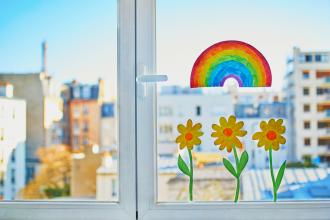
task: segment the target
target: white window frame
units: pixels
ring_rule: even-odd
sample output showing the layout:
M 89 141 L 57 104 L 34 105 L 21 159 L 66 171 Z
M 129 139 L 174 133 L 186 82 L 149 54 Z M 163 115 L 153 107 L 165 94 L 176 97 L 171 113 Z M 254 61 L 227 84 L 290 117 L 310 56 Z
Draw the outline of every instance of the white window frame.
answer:
M 310 201 L 288 202 L 241 202 L 237 204 L 230 202 L 204 202 L 182 203 L 158 203 L 156 198 L 157 192 L 157 149 L 156 136 L 157 126 L 156 121 L 157 117 L 156 110 L 156 86 L 152 84 L 147 85 L 137 84 L 137 163 L 138 169 L 137 173 L 138 179 L 138 215 L 139 219 L 147 220 L 151 219 L 164 220 L 172 220 L 187 219 L 191 220 L 210 219 L 311 219 L 329 219 L 330 213 L 330 201 Z M 148 74 L 155 74 L 156 70 L 156 6 L 156 0 L 136 0 L 137 12 L 137 37 L 136 41 L 137 65 L 137 75 Z
M 119 202 L 101 202 L 97 201 L 93 202 L 85 201 L 63 202 L 55 201 L 8 201 L 0 202 L 0 219 L 8 220 L 13 219 L 24 219 L 43 220 L 56 219 L 67 220 L 71 219 L 80 220 L 84 219 L 95 220 L 112 219 L 125 220 L 136 219 L 136 150 L 135 105 L 135 12 L 135 0 L 117 0 L 118 26 L 117 31 L 118 41 L 117 46 L 118 62 L 118 91 L 119 151 Z

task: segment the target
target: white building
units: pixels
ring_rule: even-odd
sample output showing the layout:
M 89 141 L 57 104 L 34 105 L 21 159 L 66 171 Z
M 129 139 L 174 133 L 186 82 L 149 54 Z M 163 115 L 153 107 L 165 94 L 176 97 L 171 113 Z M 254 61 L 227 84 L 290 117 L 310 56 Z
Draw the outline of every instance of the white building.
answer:
M 289 136 L 291 137 L 293 142 L 290 155 L 292 155 L 292 160 L 301 160 L 305 157 L 315 158 L 317 157 L 324 161 L 330 162 L 330 52 L 303 52 L 298 48 L 294 48 L 293 58 L 288 60 L 288 69 L 285 77 L 284 90 L 285 98 L 288 104 L 288 123 L 292 125 Z
M 9 98 L 11 97 L 0 97 L 0 195 L 1 199 L 10 200 L 17 198 L 19 192 L 25 185 L 25 157 L 26 151 L 25 147 L 26 135 L 26 103 L 24 100 Z M 6 96 L 7 93 L 1 94 Z
M 209 136 L 212 132 L 212 124 L 218 123 L 219 117 L 224 116 L 226 117 L 234 113 L 234 108 L 230 94 L 212 94 L 208 95 L 204 94 L 199 90 L 190 90 L 193 92 L 172 90 L 172 92 L 166 91 L 170 89 L 165 87 L 162 93 L 158 97 L 157 103 L 158 107 L 158 116 L 157 121 L 158 129 L 157 133 L 158 145 L 158 154 L 173 154 L 177 152 L 178 148 L 175 140 L 178 134 L 177 129 L 177 125 L 181 123 L 185 124 L 188 119 L 192 119 L 194 123 L 198 122 L 202 123 L 202 130 L 205 134 L 201 137 L 202 145 L 195 148 L 196 151 L 211 152 L 218 151 L 218 148 L 213 144 L 214 140 Z
M 223 156 L 227 157 L 226 151 L 220 152 L 214 144 L 214 139 L 210 136 L 212 132 L 212 124 L 219 123 L 219 117 L 223 116 L 226 117 L 233 114 L 239 119 L 245 122 L 244 128 L 249 133 L 241 140 L 250 156 L 249 168 L 264 168 L 268 167 L 268 155 L 263 148 L 257 148 L 257 142 L 251 139 L 253 133 L 259 130 L 259 125 L 260 121 L 272 118 L 285 118 L 286 108 L 286 104 L 282 102 L 278 102 L 278 97 L 276 93 L 266 92 L 265 91 L 259 92 L 248 93 L 230 89 L 230 92 L 221 94 L 205 94 L 198 90 L 181 90 L 177 87 L 165 87 L 158 97 L 158 115 L 157 122 L 158 128 L 157 135 L 159 155 L 173 155 L 179 150 L 175 140 L 178 134 L 176 126 L 180 123 L 185 123 L 190 117 L 194 123 L 200 122 L 203 126 L 202 129 L 204 134 L 201 138 L 202 142 L 201 146 L 197 146 L 194 151 L 205 152 L 218 152 Z M 274 167 L 279 167 L 282 162 L 287 159 L 287 149 L 290 144 L 289 141 L 286 145 L 281 147 L 281 150 L 274 155 Z M 228 154 L 229 158 L 234 160 L 233 154 Z

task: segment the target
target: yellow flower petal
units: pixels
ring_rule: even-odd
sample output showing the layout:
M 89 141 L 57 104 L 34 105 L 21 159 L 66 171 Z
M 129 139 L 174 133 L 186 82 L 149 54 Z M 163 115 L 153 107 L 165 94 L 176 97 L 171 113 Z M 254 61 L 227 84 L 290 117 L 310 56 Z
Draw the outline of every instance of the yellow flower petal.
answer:
M 191 119 L 188 120 L 186 125 L 187 129 L 191 129 L 193 124 Z
M 235 145 L 235 147 L 240 148 L 242 148 L 242 144 L 238 138 L 237 137 L 233 137 L 233 141 L 232 139 L 233 145 Z
M 199 131 L 198 132 L 194 132 L 194 134 L 198 137 L 202 136 L 204 133 Z
M 186 144 L 186 142 L 181 142 L 179 146 L 181 150 L 182 149 L 185 148 Z
M 243 130 L 238 130 L 240 131 L 236 131 L 235 134 L 240 137 L 242 137 L 246 135 L 247 133 L 247 131 Z
M 185 126 L 183 124 L 179 124 L 177 127 L 177 129 L 180 133 L 184 133 L 186 130 Z
M 282 145 L 286 143 L 286 140 L 281 134 L 278 138 L 280 144 L 282 144 Z
M 276 151 L 279 150 L 279 145 L 278 141 L 274 141 L 272 144 L 272 149 Z
M 278 133 L 283 134 L 285 133 L 286 129 L 286 127 L 284 126 L 280 126 L 278 129 Z
M 226 127 L 227 125 L 227 121 L 224 117 L 220 117 L 220 121 L 219 119 L 220 125 L 222 127 Z
M 276 129 L 276 126 L 275 119 L 270 119 L 268 123 L 269 128 L 272 129 Z
M 262 131 L 266 131 L 268 126 L 267 122 L 265 121 L 261 121 L 260 124 L 260 128 Z
M 236 117 L 232 115 L 231 115 L 228 120 L 228 124 L 230 125 L 234 125 L 236 122 Z
M 192 130 L 198 130 L 202 128 L 202 124 L 200 123 L 195 124 L 192 128 Z
M 212 129 L 216 131 L 220 130 L 222 128 L 220 126 L 216 124 L 212 124 Z
M 233 130 L 237 131 L 237 130 L 241 129 L 244 125 L 244 122 L 242 121 L 238 121 L 240 122 L 237 122 L 233 128 Z
M 264 133 L 262 132 L 257 132 L 253 134 L 252 139 L 254 140 L 258 140 L 262 137 Z
M 185 141 L 184 136 L 183 135 L 179 135 L 176 139 L 176 143 L 180 143 L 184 141 Z
M 229 154 L 232 150 L 232 146 L 227 146 L 227 152 L 229 152 Z

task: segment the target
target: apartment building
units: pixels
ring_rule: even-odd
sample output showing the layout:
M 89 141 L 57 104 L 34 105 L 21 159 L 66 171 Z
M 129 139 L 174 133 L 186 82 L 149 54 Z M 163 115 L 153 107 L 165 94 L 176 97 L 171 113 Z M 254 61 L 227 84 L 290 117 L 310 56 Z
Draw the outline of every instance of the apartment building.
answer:
M 25 178 L 26 138 L 26 102 L 21 99 L 12 98 L 13 92 L 13 86 L 8 83 L 2 83 L 0 86 L 0 154 L 0 199 L 11 200 L 19 198 L 19 191 L 24 187 L 26 182 Z
M 320 160 L 322 162 L 330 162 L 330 52 L 314 51 L 302 51 L 298 48 L 293 48 L 293 57 L 287 60 L 287 72 L 285 76 L 283 92 L 288 105 L 288 116 L 289 124 L 292 125 L 289 136 L 292 140 L 293 147 L 290 149 L 293 160 L 301 160 L 305 157 L 308 157 Z

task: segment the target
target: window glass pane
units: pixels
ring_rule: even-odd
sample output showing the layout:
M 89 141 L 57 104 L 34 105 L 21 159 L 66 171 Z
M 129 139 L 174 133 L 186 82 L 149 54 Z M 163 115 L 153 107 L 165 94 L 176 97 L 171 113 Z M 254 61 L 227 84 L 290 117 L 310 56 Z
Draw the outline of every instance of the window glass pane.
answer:
M 82 1 L 78 0 L 66 1 L 44 1 L 27 0 L 23 1 L 1 1 L 0 6 L 0 148 L 0 199 L 7 200 L 48 200 L 61 201 L 81 200 L 118 201 L 118 192 L 117 163 L 118 158 L 117 119 L 117 1 L 111 0 Z
M 330 71 L 329 52 L 330 24 L 330 8 L 329 1 L 249 1 L 239 0 L 235 1 L 189 0 L 158 0 L 156 6 L 157 72 L 168 74 L 168 82 L 158 84 L 157 95 L 157 143 L 158 187 L 157 196 L 159 202 L 189 201 L 190 154 L 184 144 L 181 151 L 176 140 L 179 134 L 177 124 L 186 124 L 188 119 L 192 119 L 193 123 L 201 122 L 203 134 L 193 147 L 191 156 L 193 163 L 193 199 L 199 201 L 233 201 L 236 188 L 236 180 L 224 165 L 223 158 L 228 159 L 235 167 L 235 156 L 233 151 L 220 150 L 214 143 L 212 124 L 219 124 L 219 118 L 235 115 L 237 120 L 244 121 L 247 135 L 240 139 L 249 156 L 249 160 L 241 176 L 239 187 L 241 200 L 248 201 L 272 200 L 272 183 L 269 153 L 264 147 L 258 147 L 257 142 L 252 140 L 253 133 L 259 130 L 259 123 L 263 120 L 283 118 L 286 131 L 284 135 L 287 139 L 286 143 L 280 146 L 278 151 L 272 151 L 272 163 L 276 175 L 282 163 L 286 160 L 287 167 L 278 194 L 278 200 L 309 200 L 330 198 L 330 143 L 329 123 L 330 119 L 330 107 L 328 94 Z M 269 62 L 272 72 L 272 86 L 268 88 L 239 88 L 239 80 L 232 78 L 224 81 L 224 87 L 190 89 L 190 75 L 194 64 L 199 55 L 207 48 L 216 43 L 224 40 L 239 40 L 249 43 L 259 50 Z M 181 138 L 187 141 L 192 140 L 193 134 L 187 134 Z M 179 154 L 182 159 L 180 163 L 181 171 L 178 167 Z M 228 135 L 232 134 L 230 130 L 222 130 Z M 238 156 L 242 155 L 243 150 L 238 150 Z M 274 133 L 268 136 L 274 138 Z

